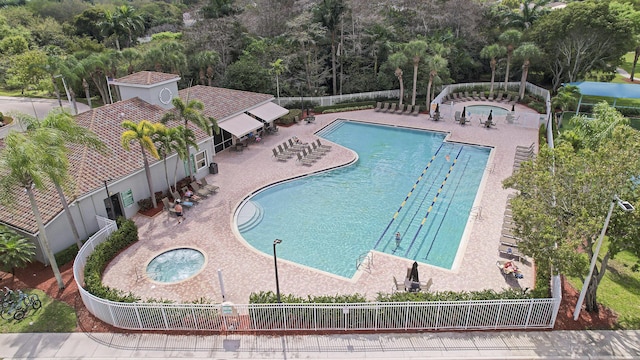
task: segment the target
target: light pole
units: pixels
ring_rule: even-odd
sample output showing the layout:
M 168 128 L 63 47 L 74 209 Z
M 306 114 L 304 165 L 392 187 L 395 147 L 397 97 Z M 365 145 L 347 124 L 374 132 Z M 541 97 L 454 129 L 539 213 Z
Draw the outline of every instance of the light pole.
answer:
M 61 74 L 57 74 L 59 75 L 55 75 L 54 78 L 61 78 L 65 91 L 67 98 L 69 102 L 70 108 L 72 112 L 74 111 L 73 106 L 70 95 L 69 89 L 66 82 L 64 76 Z M 77 112 L 76 114 L 73 115 L 77 115 Z
M 617 205 L 626 212 L 630 212 L 634 211 L 633 205 L 626 201 L 621 200 L 617 195 L 614 195 L 601 232 L 596 244 L 596 248 L 594 252 L 591 260 L 589 272 L 584 282 L 574 312 L 573 317 L 574 321 L 578 319 L 585 296 L 590 283 L 593 272 L 594 271 L 599 252 L 615 205 Z
M 274 266 L 275 270 L 276 288 L 277 303 L 281 303 L 280 291 L 279 286 L 279 280 L 278 273 L 277 260 L 276 245 L 281 243 L 283 241 L 279 239 L 275 239 L 273 243 Z

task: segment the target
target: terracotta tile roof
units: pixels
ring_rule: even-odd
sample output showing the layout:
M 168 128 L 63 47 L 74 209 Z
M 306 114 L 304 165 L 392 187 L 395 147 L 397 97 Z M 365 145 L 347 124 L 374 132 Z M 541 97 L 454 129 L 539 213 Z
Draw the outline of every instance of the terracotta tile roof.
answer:
M 197 99 L 203 102 L 205 110 L 204 112 L 206 116 L 214 117 L 218 121 L 246 110 L 259 104 L 273 99 L 272 95 L 220 88 L 199 85 L 186 89 L 180 90 L 179 95 L 183 100 L 190 99 Z
M 163 73 L 159 72 L 147 71 L 143 71 L 135 73 L 114 80 L 115 82 L 124 84 L 141 85 L 150 85 L 160 83 L 179 78 L 179 75 Z
M 76 115 L 76 123 L 92 130 L 103 140 L 110 152 L 104 155 L 81 146 L 71 146 L 69 175 L 74 181 L 73 188 L 66 193 L 67 201 L 72 202 L 80 196 L 102 188 L 105 179 L 119 179 L 143 168 L 143 161 L 139 146 L 132 146 L 130 151 L 125 151 L 120 145 L 120 136 L 123 130 L 120 123 L 124 120 L 130 120 L 136 122 L 143 120 L 158 122 L 166 110 L 158 106 L 150 104 L 138 98 L 134 98 L 104 106 Z M 220 119 L 239 113 L 266 101 L 273 99 L 272 95 L 202 86 L 197 86 L 182 90 L 178 93 L 185 101 L 187 95 L 192 99 L 198 99 L 205 104 L 205 115 Z M 18 199 L 11 210 L 0 205 L 1 222 L 35 234 L 38 230 L 29 202 L 23 190 L 15 190 Z M 34 190 L 40 212 L 45 223 L 49 222 L 63 210 L 54 187 L 48 183 L 45 191 Z M 207 138 L 206 134 L 199 129 L 193 127 L 198 142 Z M 156 161 L 149 156 L 149 160 L 152 165 Z M 177 123 L 168 123 L 170 127 L 177 126 Z M 175 76 L 169 74 L 153 73 L 162 75 Z

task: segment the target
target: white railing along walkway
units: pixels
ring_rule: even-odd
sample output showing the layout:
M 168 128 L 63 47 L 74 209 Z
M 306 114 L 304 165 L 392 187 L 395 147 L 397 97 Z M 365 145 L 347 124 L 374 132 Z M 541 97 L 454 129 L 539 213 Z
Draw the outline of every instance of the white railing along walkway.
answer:
M 151 303 L 119 303 L 99 298 L 84 290 L 84 269 L 86 261 L 97 245 L 105 241 L 116 228 L 115 222 L 104 218 L 98 218 L 101 229 L 87 241 L 78 254 L 74 263 L 74 274 L 82 300 L 89 311 L 102 321 L 116 327 L 135 330 L 197 330 L 242 332 L 247 331 L 324 331 L 367 330 L 383 331 L 396 330 L 435 330 L 532 329 L 553 328 L 559 308 L 561 297 L 560 281 L 558 275 L 552 279 L 552 298 L 537 299 L 415 302 L 327 304 L 183 304 Z

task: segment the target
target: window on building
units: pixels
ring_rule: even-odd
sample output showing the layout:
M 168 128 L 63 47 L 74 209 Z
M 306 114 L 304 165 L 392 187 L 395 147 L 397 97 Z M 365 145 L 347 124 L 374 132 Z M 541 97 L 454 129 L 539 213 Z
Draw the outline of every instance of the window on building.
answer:
M 194 156 L 196 171 L 199 171 L 204 168 L 207 167 L 207 154 L 206 150 L 200 152 L 195 154 Z

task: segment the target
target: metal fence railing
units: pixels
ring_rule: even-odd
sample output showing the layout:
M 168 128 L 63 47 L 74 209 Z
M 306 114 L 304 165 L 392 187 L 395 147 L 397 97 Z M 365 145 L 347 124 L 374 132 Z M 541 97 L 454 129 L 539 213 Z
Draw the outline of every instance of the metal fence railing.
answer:
M 108 324 L 122 329 L 175 331 L 196 330 L 244 332 L 249 331 L 334 331 L 357 330 L 391 331 L 396 330 L 431 330 L 536 329 L 553 328 L 559 308 L 561 297 L 560 282 L 557 276 L 552 279 L 552 297 L 539 299 L 514 299 L 455 301 L 374 303 L 325 304 L 179 304 L 157 303 L 119 303 L 99 298 L 84 290 L 84 268 L 86 260 L 98 244 L 103 243 L 116 228 L 115 222 L 100 217 L 101 230 L 89 239 L 79 252 L 74 263 L 74 274 L 83 303 L 93 315 Z

